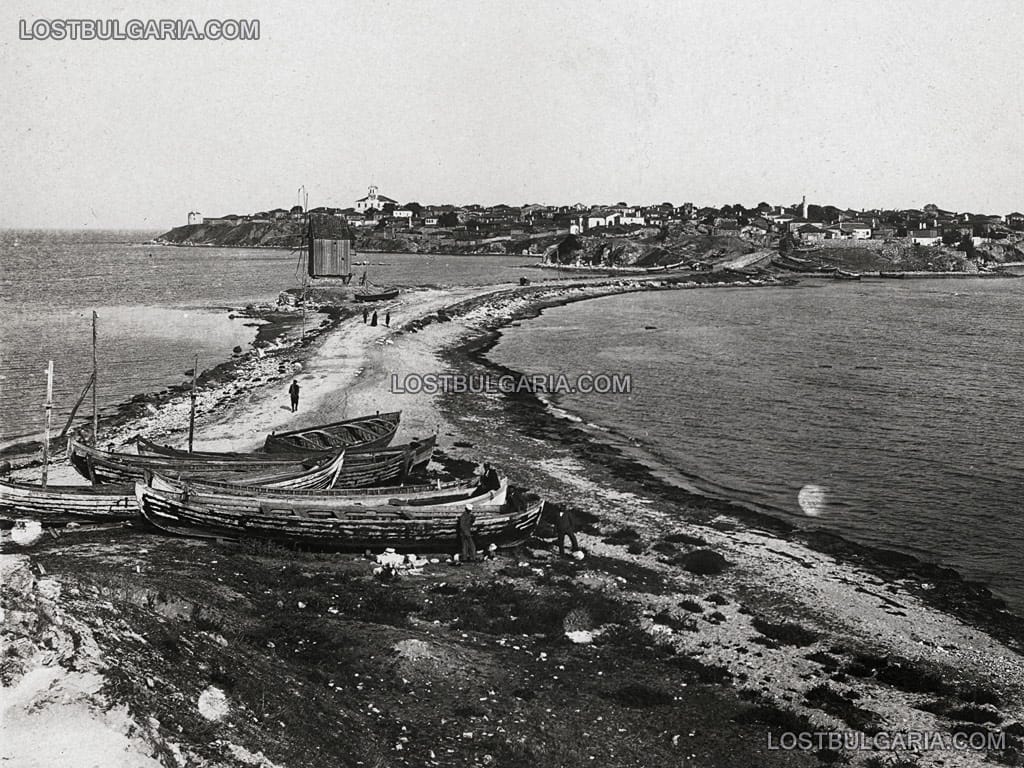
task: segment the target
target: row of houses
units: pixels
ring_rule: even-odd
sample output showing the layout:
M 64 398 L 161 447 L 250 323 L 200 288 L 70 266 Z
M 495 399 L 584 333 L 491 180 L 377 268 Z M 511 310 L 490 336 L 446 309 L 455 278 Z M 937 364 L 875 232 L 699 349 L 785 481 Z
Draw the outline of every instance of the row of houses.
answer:
M 1024 214 L 1015 212 L 1005 216 L 950 212 L 929 204 L 922 209 L 857 211 L 826 206 L 809 206 L 805 198 L 800 205 L 776 206 L 763 202 L 751 209 L 735 206 L 695 208 L 691 202 L 677 205 L 668 202 L 647 206 L 635 206 L 624 203 L 594 207 L 579 203 L 561 206 L 534 204 L 520 206 L 438 205 L 402 204 L 370 185 L 367 194 L 346 208 L 318 207 L 305 212 L 300 205 L 248 214 L 206 218 L 196 211 L 188 213 L 189 224 L 222 224 L 302 222 L 308 214 L 326 214 L 341 219 L 352 228 L 410 232 L 450 231 L 475 240 L 492 236 L 522 237 L 540 233 L 603 234 L 644 227 L 662 227 L 688 222 L 704 223 L 713 235 L 739 237 L 762 243 L 788 235 L 807 243 L 835 240 L 859 240 L 907 237 L 923 245 L 933 245 L 956 234 L 984 240 L 1010 230 L 1024 230 Z

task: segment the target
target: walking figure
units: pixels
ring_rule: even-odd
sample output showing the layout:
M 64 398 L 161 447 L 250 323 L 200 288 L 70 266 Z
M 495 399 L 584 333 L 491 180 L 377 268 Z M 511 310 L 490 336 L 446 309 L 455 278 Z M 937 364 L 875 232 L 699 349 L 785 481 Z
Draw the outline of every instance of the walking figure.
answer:
M 288 390 L 291 402 L 291 411 L 296 412 L 298 408 L 300 387 L 294 379 Z
M 366 324 L 368 319 L 368 309 L 364 308 L 362 314 L 362 319 L 364 324 Z
M 370 325 L 376 327 L 378 324 L 378 315 L 376 311 L 374 311 L 372 315 Z
M 458 520 L 458 530 L 460 542 L 460 561 L 467 562 L 476 560 L 476 548 L 472 536 L 472 527 L 475 522 L 475 517 L 473 513 L 473 508 L 471 504 L 466 504 Z
M 385 325 L 390 328 L 390 311 L 387 311 L 385 315 Z
M 565 538 L 568 537 L 571 543 L 573 553 L 580 548 L 575 534 L 576 526 L 572 513 L 566 508 L 560 506 L 556 526 L 558 537 L 558 543 L 560 555 L 565 555 Z

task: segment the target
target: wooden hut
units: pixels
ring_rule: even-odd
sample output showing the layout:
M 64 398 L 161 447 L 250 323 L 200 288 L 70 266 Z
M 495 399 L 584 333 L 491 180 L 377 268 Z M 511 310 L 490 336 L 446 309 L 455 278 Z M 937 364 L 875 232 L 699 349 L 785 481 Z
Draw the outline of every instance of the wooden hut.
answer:
M 332 277 L 341 278 L 348 282 L 351 278 L 351 256 L 353 248 L 353 236 L 346 222 L 330 214 L 310 214 L 308 226 L 308 273 L 311 278 Z

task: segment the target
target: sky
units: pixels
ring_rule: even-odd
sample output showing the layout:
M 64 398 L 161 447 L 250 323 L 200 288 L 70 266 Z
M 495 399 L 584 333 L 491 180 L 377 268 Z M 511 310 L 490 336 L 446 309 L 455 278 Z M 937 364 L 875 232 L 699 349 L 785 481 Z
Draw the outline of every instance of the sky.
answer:
M 480 204 L 660 202 L 711 204 L 807 201 L 853 208 L 938 206 L 957 211 L 1004 213 L 1024 208 L 1024 2 L 797 2 L 493 1 L 241 3 L 94 3 L 8 2 L 0 3 L 0 227 L 163 229 L 182 224 L 192 209 L 213 216 L 291 206 L 304 185 L 311 206 L 350 207 L 371 185 L 400 202 Z M 134 19 L 259 19 L 258 41 L 142 41 L 20 40 L 18 22 L 57 18 Z

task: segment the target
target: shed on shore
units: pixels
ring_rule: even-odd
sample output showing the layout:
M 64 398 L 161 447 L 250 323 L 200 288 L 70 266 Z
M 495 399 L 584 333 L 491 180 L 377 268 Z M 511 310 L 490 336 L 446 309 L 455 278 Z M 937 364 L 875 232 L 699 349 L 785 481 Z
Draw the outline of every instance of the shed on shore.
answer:
M 311 278 L 330 277 L 340 277 L 348 281 L 351 277 L 351 258 L 353 242 L 353 236 L 346 222 L 332 215 L 326 214 L 310 214 L 308 224 L 308 273 Z

